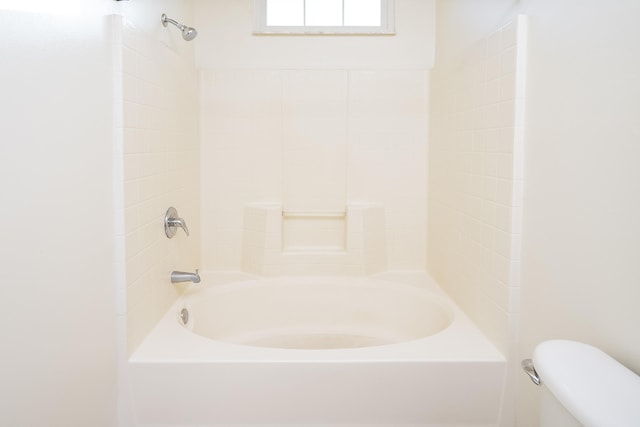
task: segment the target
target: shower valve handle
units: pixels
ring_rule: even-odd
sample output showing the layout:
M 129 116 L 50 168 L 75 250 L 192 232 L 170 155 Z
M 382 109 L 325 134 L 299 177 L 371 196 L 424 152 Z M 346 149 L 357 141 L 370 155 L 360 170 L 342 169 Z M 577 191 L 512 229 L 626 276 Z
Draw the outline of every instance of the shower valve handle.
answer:
M 183 229 L 188 237 L 189 236 L 189 232 L 188 228 L 184 219 L 179 217 L 177 211 L 174 207 L 170 207 L 167 211 L 165 215 L 164 221 L 164 225 L 165 233 L 168 238 L 172 238 L 176 233 L 178 227 Z

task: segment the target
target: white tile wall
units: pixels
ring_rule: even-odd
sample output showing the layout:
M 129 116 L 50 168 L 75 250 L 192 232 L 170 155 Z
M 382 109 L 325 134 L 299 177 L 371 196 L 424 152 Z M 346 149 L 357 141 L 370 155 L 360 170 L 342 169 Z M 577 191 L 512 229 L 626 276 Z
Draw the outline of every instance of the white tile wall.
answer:
M 219 270 L 239 270 L 242 264 L 243 216 L 245 205 L 253 203 L 284 204 L 286 210 L 343 211 L 349 203 L 377 203 L 383 206 L 385 214 L 386 256 L 390 268 L 424 269 L 426 256 L 427 133 L 428 119 L 428 70 L 207 70 L 203 73 L 202 104 L 202 142 L 203 268 Z
M 521 17 L 483 39 L 456 69 L 436 72 L 434 102 L 435 106 L 430 156 L 429 269 L 474 319 L 505 355 L 516 337 L 510 335 L 510 326 L 516 319 L 519 309 L 521 218 L 523 179 L 522 167 L 523 151 L 525 20 Z
M 189 271 L 199 267 L 199 150 L 197 126 L 197 76 L 194 65 L 169 47 L 130 24 L 124 23 L 121 48 L 123 119 L 121 132 L 122 150 L 122 184 L 124 192 L 124 230 L 126 289 L 126 310 L 128 351 L 132 352 L 177 296 L 180 290 L 169 282 L 170 271 L 182 269 Z M 189 226 L 192 235 L 188 238 L 181 230 L 171 241 L 164 236 L 163 221 L 168 206 L 176 207 Z

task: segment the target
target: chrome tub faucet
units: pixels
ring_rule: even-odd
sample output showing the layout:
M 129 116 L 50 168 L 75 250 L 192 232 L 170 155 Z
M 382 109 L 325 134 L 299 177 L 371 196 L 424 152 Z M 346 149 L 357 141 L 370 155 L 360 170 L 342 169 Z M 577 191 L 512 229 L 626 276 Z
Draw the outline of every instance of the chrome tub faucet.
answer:
M 199 283 L 201 279 L 200 278 L 198 270 L 196 270 L 195 273 L 184 272 L 180 271 L 171 271 L 171 283 L 179 283 L 186 282 Z

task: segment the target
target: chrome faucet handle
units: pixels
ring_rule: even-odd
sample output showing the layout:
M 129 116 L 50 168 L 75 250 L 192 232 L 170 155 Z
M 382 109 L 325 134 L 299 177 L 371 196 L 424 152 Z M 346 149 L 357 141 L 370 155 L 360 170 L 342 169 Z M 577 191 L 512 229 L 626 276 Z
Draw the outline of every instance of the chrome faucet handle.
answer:
M 173 228 L 179 227 L 183 229 L 188 237 L 189 235 L 189 231 L 185 221 L 181 218 L 169 218 L 167 221 L 168 227 Z
M 189 232 L 188 228 L 184 219 L 179 217 L 177 211 L 174 207 L 170 207 L 167 211 L 164 218 L 164 225 L 165 233 L 168 238 L 172 238 L 176 233 L 178 227 L 183 229 L 188 237 L 189 236 Z

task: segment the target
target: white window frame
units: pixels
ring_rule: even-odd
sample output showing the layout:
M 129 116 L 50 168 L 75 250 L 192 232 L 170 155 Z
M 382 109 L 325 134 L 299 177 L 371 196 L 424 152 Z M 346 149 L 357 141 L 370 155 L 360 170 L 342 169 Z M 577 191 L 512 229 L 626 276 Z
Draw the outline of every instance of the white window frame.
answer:
M 267 0 L 254 0 L 254 29 L 253 33 L 257 35 L 364 35 L 395 35 L 395 15 L 394 0 L 381 0 L 381 26 L 267 26 L 267 13 L 266 8 Z

